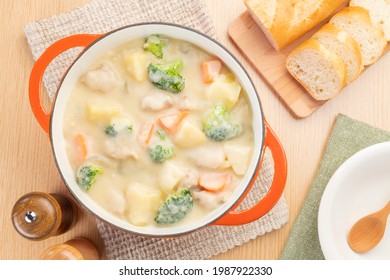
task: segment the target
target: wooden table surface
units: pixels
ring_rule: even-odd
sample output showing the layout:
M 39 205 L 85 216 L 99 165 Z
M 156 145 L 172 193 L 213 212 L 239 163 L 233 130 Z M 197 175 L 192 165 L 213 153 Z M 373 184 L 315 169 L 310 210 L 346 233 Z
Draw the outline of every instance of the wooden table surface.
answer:
M 19 0 L 0 0 L 0 59 L 2 67 L 0 69 L 1 110 L 0 133 L 0 184 L 1 188 L 0 197 L 0 259 L 37 259 L 44 249 L 51 245 L 61 243 L 78 235 L 91 239 L 103 252 L 103 245 L 95 225 L 95 219 L 89 214 L 83 211 L 77 225 L 66 234 L 41 241 L 30 241 L 20 236 L 14 229 L 11 222 L 11 212 L 13 205 L 19 197 L 28 192 L 35 191 L 54 192 L 68 194 L 55 165 L 48 137 L 39 126 L 32 113 L 28 99 L 28 80 L 33 61 L 23 30 L 24 24 L 69 11 L 89 1 L 85 0 L 43 0 L 39 1 Z M 288 237 L 289 232 L 308 191 L 318 165 L 332 125 L 339 112 L 386 130 L 390 130 L 390 54 L 384 56 L 364 73 L 359 79 L 349 86 L 338 96 L 307 118 L 298 120 L 294 118 L 278 98 L 267 86 L 234 46 L 227 36 L 228 24 L 246 9 L 242 0 L 207 0 L 207 5 L 220 41 L 238 57 L 248 71 L 258 90 L 266 117 L 283 144 L 288 159 L 289 173 L 284 195 L 287 201 L 290 215 L 289 222 L 282 228 L 267 234 L 215 257 L 215 259 L 278 259 Z

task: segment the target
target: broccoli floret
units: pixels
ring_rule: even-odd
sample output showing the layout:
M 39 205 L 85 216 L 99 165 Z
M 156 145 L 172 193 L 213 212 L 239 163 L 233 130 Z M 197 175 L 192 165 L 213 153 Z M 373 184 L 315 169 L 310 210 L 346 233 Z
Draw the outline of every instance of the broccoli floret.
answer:
M 158 162 L 156 163 L 161 163 L 168 159 L 172 158 L 174 154 L 174 148 L 173 146 L 157 144 L 158 145 L 156 145 L 149 147 L 148 152 L 153 161 Z
M 160 139 L 161 141 L 165 141 L 166 139 L 166 137 L 164 131 L 162 129 L 158 129 L 157 128 L 156 133 Z
M 84 165 L 78 170 L 76 179 L 78 184 L 81 188 L 85 190 L 89 190 L 90 188 L 96 180 L 96 176 L 99 174 L 103 174 L 104 170 L 100 167 L 93 165 Z
M 148 73 L 149 79 L 155 87 L 159 88 L 159 89 L 168 91 L 173 93 L 177 93 L 181 92 L 184 88 L 185 84 L 185 80 L 179 73 L 183 66 L 182 60 L 178 60 L 168 65 L 155 64 L 151 63 L 148 67 Z
M 112 124 L 108 125 L 105 129 L 105 133 L 110 136 L 114 137 L 117 136 L 118 133 L 116 129 L 115 128 L 115 124 Z
M 132 132 L 133 130 L 133 124 L 131 124 L 131 120 L 129 118 L 123 117 L 118 117 L 113 119 L 112 119 L 109 125 L 106 126 L 105 131 L 105 132 L 108 136 L 115 137 L 119 134 L 118 133 L 123 131 L 128 132 Z
M 161 59 L 163 58 L 163 48 L 164 46 L 165 48 L 167 39 L 164 39 L 162 38 L 158 35 L 151 35 L 145 39 L 145 43 L 143 46 L 144 50 L 149 52 L 151 53 L 158 58 Z
M 210 140 L 217 141 L 222 141 L 230 139 L 235 137 L 239 134 L 240 130 L 240 125 L 232 123 L 232 116 L 225 105 L 221 104 L 217 104 L 208 114 L 202 123 L 202 127 L 203 131 Z
M 155 218 L 155 221 L 159 224 L 172 224 L 180 221 L 192 210 L 193 206 L 193 199 L 191 193 L 189 189 L 183 189 L 176 194 L 168 196 L 164 203 L 161 205 Z

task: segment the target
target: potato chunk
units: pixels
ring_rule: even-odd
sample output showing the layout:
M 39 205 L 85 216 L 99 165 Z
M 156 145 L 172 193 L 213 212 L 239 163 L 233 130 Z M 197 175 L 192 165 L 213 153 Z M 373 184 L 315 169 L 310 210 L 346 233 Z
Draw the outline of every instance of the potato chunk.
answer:
M 179 146 L 184 148 L 196 146 L 201 144 L 207 141 L 207 137 L 205 135 L 201 130 L 201 129 L 185 118 L 175 135 L 173 139 L 175 143 Z
M 127 189 L 126 195 L 127 203 L 127 216 L 131 223 L 137 226 L 145 226 L 153 223 L 154 217 L 156 216 L 157 210 L 162 201 L 161 194 L 160 190 L 156 188 L 150 186 L 135 182 L 130 184 Z
M 159 173 L 159 177 L 158 178 L 161 189 L 166 193 L 171 193 L 178 183 L 184 176 L 185 174 L 183 170 L 175 163 L 171 161 L 166 161 L 163 165 Z
M 229 109 L 233 107 L 236 103 L 238 99 L 240 94 L 241 88 L 240 84 L 235 80 L 233 80 L 227 76 L 221 73 L 216 79 L 205 91 L 205 95 L 208 100 L 215 102 L 220 102 L 226 105 Z
M 136 52 L 128 54 L 124 54 L 124 61 L 126 69 L 133 79 L 138 82 L 142 82 L 146 80 L 147 76 L 147 69 L 149 62 L 148 57 L 146 53 L 141 51 Z
M 189 150 L 187 154 L 190 159 L 198 166 L 204 167 L 212 169 L 216 169 L 223 164 L 225 160 L 225 156 L 223 148 L 219 145 L 215 145 L 209 146 L 210 145 L 206 146 L 203 146 L 199 147 Z
M 91 102 L 87 104 L 87 112 L 89 120 L 93 121 L 96 120 L 104 120 L 108 122 L 110 121 L 112 117 L 119 115 L 121 112 L 121 107 L 118 103 L 112 102 L 110 102 L 106 100 L 97 100 Z
M 226 143 L 224 146 L 224 150 L 227 157 L 228 162 L 230 163 L 233 170 L 237 175 L 244 175 L 247 169 L 251 148 L 246 146 Z

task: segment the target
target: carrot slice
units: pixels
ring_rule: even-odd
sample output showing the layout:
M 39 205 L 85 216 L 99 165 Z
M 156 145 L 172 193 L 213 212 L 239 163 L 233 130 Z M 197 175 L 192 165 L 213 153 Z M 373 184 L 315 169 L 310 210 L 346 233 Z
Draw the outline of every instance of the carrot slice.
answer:
M 222 68 L 222 64 L 220 60 L 216 59 L 212 59 L 212 60 L 205 61 L 203 62 L 201 68 L 202 66 L 203 82 L 206 83 L 211 83 L 220 73 Z
M 183 111 L 178 113 L 167 115 L 160 117 L 158 120 L 159 125 L 164 128 L 167 132 L 172 133 L 174 133 L 182 121 L 188 114 L 188 112 L 187 111 Z
M 229 176 L 227 173 L 203 173 L 199 178 L 199 185 L 204 189 L 208 191 L 214 192 L 221 191 L 225 187 L 228 182 Z
M 88 151 L 86 142 L 86 138 L 85 136 L 81 134 L 77 134 L 74 141 L 75 145 L 75 153 L 74 160 L 76 165 L 80 165 L 83 161 L 84 162 L 87 156 Z
M 149 143 L 152 136 L 155 125 L 154 123 L 150 122 L 145 122 L 140 128 L 138 134 L 138 138 L 139 142 L 143 145 L 147 145 Z

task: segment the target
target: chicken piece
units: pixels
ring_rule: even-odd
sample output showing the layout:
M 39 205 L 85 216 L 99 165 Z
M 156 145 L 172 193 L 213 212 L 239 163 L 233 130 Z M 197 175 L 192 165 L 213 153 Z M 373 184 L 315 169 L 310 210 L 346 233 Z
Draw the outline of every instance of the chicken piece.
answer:
M 124 159 L 131 158 L 137 160 L 139 157 L 137 152 L 135 148 L 135 141 L 129 141 L 128 137 L 123 137 L 119 136 L 114 138 L 111 137 L 106 139 L 104 143 L 104 149 L 107 155 L 113 158 L 118 159 Z
M 215 193 L 202 190 L 194 190 L 193 192 L 193 196 L 196 201 L 203 207 L 207 208 L 208 209 L 215 209 L 225 202 L 227 201 L 227 195 L 224 193 Z
M 157 111 L 171 107 L 174 103 L 174 101 L 172 97 L 164 93 L 160 92 L 156 92 L 151 94 L 144 97 L 141 101 L 141 105 L 142 109 L 146 110 Z
M 194 111 L 199 110 L 200 106 L 200 102 L 197 100 L 188 96 L 180 96 L 177 103 L 178 109 L 183 110 Z
M 111 65 L 107 63 L 103 63 L 100 67 L 94 70 L 88 71 L 83 77 L 81 81 L 89 88 L 94 90 L 104 92 L 108 92 L 120 85 L 124 83 L 123 82 L 115 71 L 113 70 Z
M 212 169 L 216 169 L 220 166 L 225 162 L 225 154 L 223 148 L 217 145 L 213 145 L 211 146 L 203 146 L 189 150 L 187 153 L 188 156 L 196 165 Z
M 179 189 L 183 189 L 184 188 L 188 189 L 190 188 L 192 189 L 198 187 L 198 180 L 199 176 L 198 173 L 194 170 L 190 170 L 192 169 L 188 170 L 184 176 L 180 181 L 178 185 L 179 185 Z

